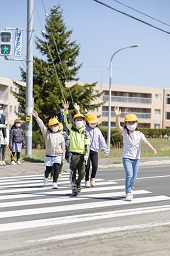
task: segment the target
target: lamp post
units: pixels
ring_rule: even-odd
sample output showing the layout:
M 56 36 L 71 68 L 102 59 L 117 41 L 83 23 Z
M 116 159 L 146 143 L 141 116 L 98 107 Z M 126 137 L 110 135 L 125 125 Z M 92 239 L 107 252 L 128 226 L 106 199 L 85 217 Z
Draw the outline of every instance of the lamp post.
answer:
M 118 52 L 123 50 L 125 49 L 138 47 L 141 45 L 134 45 L 126 47 L 125 47 L 118 50 L 111 56 L 109 68 L 109 102 L 108 117 L 108 131 L 107 142 L 108 148 L 110 151 L 110 145 L 111 129 L 111 90 L 112 74 L 112 62 L 113 58 Z

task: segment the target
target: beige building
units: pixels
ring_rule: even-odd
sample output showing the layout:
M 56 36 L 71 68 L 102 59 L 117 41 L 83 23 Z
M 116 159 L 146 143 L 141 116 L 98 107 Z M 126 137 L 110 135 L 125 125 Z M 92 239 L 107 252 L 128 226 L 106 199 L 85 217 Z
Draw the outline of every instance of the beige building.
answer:
M 114 107 L 118 105 L 121 109 L 122 114 L 121 117 L 121 122 L 124 122 L 125 115 L 131 112 L 137 114 L 139 121 L 139 127 L 144 128 L 170 128 L 170 88 L 162 89 L 164 88 L 150 88 L 135 86 L 112 85 L 111 100 L 111 127 L 113 128 L 116 126 L 115 121 Z M 95 110 L 96 114 L 101 116 L 99 119 L 100 123 L 102 122 L 104 126 L 108 127 L 108 122 L 109 88 L 109 84 L 97 84 L 95 88 L 94 93 L 98 93 L 103 91 L 103 96 L 95 102 L 106 102 L 102 106 Z
M 125 115 L 131 112 L 135 113 L 138 117 L 139 121 L 139 127 L 144 128 L 170 128 L 170 88 L 150 88 L 134 86 L 112 85 L 111 100 L 111 127 L 114 128 L 115 126 L 115 120 L 114 107 L 119 106 L 122 112 L 121 121 L 123 122 Z M 8 128 L 10 128 L 14 121 L 17 117 L 16 112 L 20 112 L 20 108 L 17 99 L 13 96 L 12 91 L 19 93 L 18 89 L 11 79 L 0 76 L 0 103 L 4 104 L 4 114 L 8 122 Z M 94 91 L 95 94 L 103 91 L 102 96 L 95 102 L 105 102 L 102 106 L 94 110 L 98 116 L 100 114 L 99 123 L 103 122 L 103 126 L 108 126 L 109 86 L 108 84 L 96 84 Z M 25 82 L 21 81 L 16 81 L 16 82 L 25 86 Z M 68 83 L 69 87 L 77 82 Z M 84 84 L 83 82 L 78 84 Z
M 0 103 L 4 104 L 4 111 L 3 113 L 6 117 L 8 129 L 13 125 L 15 119 L 19 117 L 15 114 L 18 112 L 20 112 L 20 109 L 19 104 L 16 98 L 13 96 L 12 91 L 19 93 L 18 89 L 12 79 L 6 78 L 7 77 L 0 76 Z M 21 81 L 16 81 L 16 82 L 25 86 L 25 82 Z

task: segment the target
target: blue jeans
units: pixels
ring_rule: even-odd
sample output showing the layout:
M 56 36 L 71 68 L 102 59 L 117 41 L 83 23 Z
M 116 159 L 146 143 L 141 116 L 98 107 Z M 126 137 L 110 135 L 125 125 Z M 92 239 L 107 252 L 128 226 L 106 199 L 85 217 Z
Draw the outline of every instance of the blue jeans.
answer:
M 125 190 L 126 194 L 131 193 L 132 189 L 134 185 L 134 183 L 137 177 L 140 161 L 139 159 L 132 159 L 124 158 L 122 159 L 125 172 L 126 176 L 125 185 Z

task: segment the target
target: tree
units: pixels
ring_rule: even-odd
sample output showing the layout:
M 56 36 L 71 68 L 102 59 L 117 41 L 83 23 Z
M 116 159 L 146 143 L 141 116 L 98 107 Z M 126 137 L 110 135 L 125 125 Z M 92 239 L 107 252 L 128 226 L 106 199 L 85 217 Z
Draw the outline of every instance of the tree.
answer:
M 53 117 L 59 110 L 59 104 L 62 100 L 71 102 L 70 107 L 73 113 L 73 103 L 75 102 L 79 104 L 82 111 L 86 109 L 87 111 L 98 107 L 103 103 L 95 104 L 92 102 L 102 94 L 93 94 L 95 83 L 82 85 L 76 84 L 70 88 L 66 86 L 66 82 L 78 81 L 77 73 L 83 64 L 77 65 L 76 60 L 80 50 L 80 46 L 75 43 L 77 42 L 69 40 L 73 31 L 69 29 L 68 31 L 63 19 L 62 12 L 59 5 L 56 7 L 54 6 L 50 11 L 49 15 L 46 19 L 45 29 L 42 33 L 42 39 L 36 37 L 36 48 L 39 50 L 43 57 L 42 58 L 34 57 L 33 72 L 33 84 L 34 106 L 42 119 L 46 121 L 51 117 Z M 21 93 L 19 94 L 14 93 L 23 109 L 25 109 L 26 105 L 25 98 L 26 100 L 26 89 L 23 87 L 18 85 Z M 22 79 L 26 80 L 26 74 L 22 68 L 21 70 L 21 75 Z

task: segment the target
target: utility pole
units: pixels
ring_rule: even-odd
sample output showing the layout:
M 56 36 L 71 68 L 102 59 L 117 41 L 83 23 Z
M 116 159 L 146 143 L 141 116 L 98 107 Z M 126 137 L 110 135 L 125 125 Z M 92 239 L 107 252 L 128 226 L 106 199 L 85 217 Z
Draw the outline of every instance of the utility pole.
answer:
M 34 0 L 27 0 L 27 53 L 26 68 L 27 66 L 26 75 L 26 155 L 31 156 L 32 156 L 32 121 L 33 101 L 33 27 L 34 7 Z

